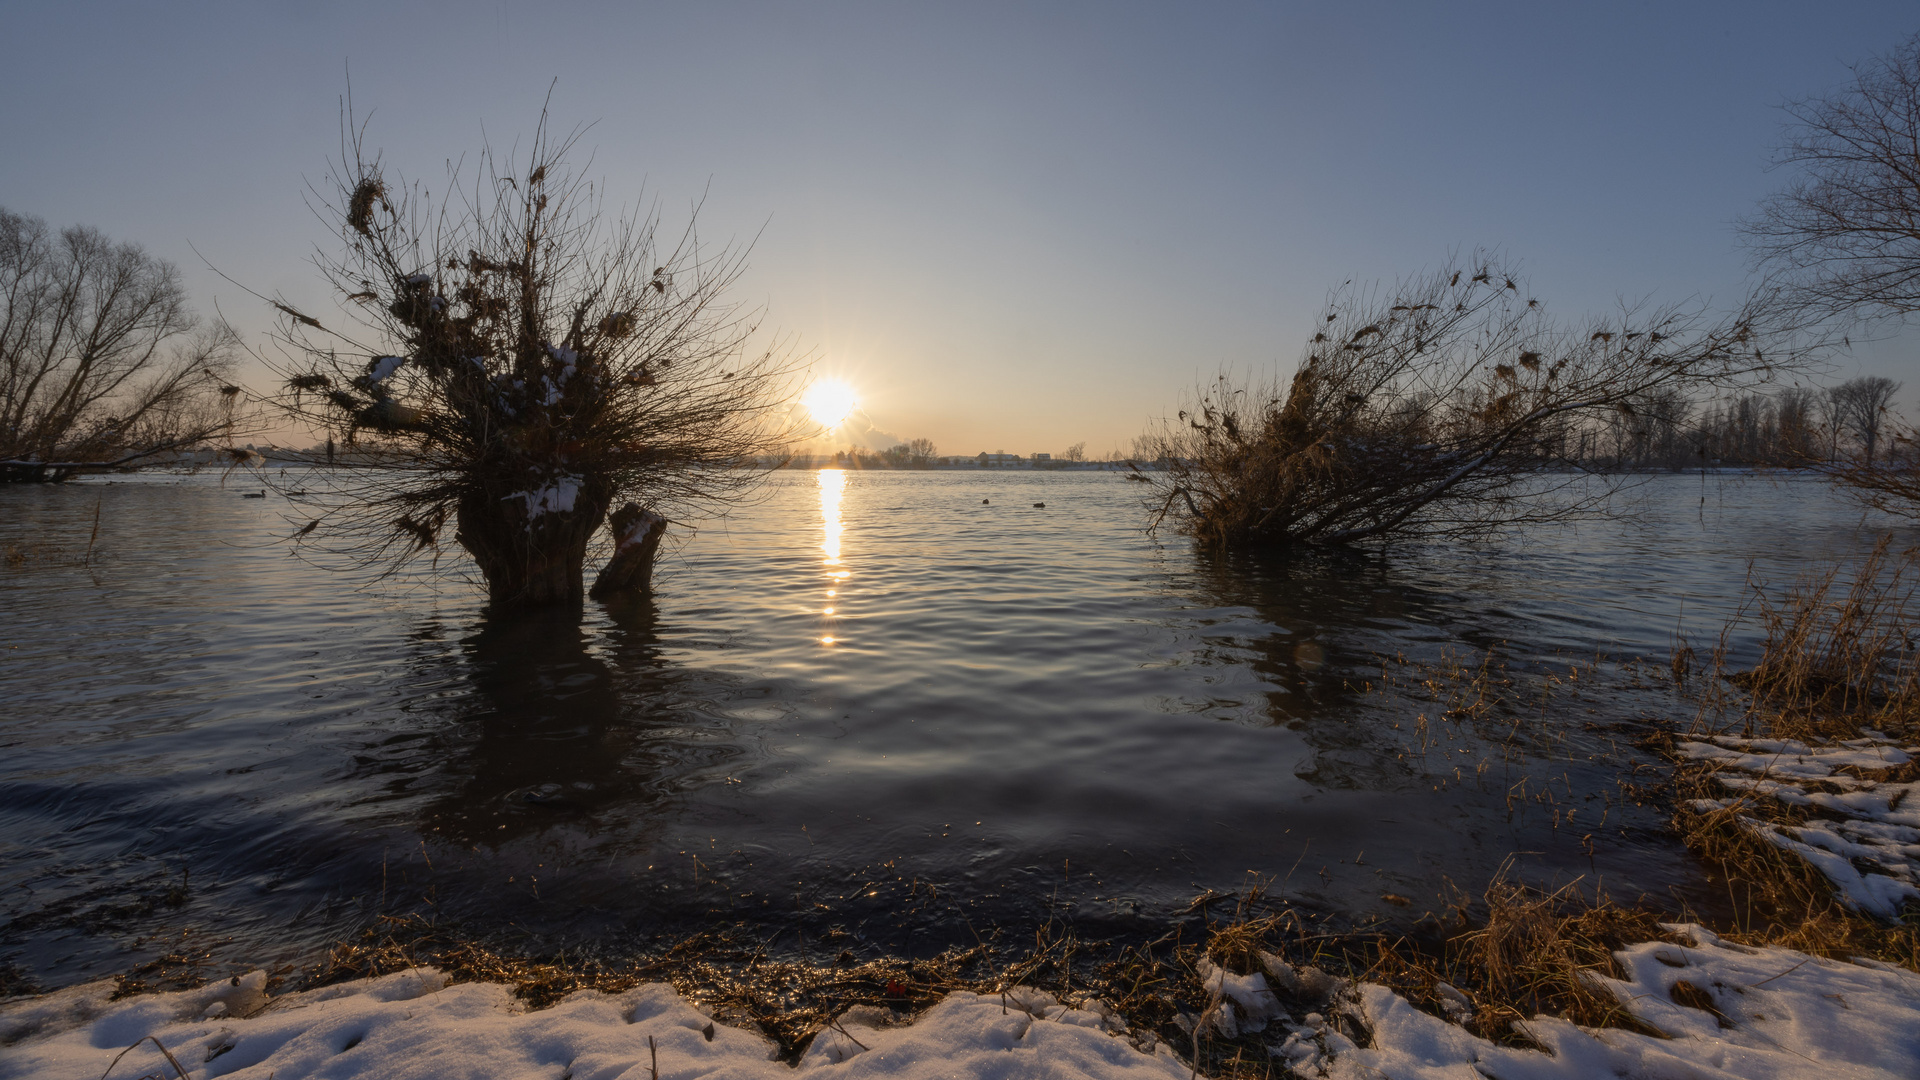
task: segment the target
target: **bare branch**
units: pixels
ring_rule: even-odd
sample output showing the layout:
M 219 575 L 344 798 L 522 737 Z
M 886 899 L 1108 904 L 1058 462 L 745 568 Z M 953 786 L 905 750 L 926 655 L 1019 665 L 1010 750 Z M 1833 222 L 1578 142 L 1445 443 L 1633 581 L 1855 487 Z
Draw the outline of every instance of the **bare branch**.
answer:
M 758 347 L 761 315 L 726 298 L 744 270 L 744 250 L 700 247 L 691 226 L 669 247 L 658 243 L 655 215 L 604 212 L 601 193 L 569 161 L 581 132 L 555 137 L 544 112 L 525 157 L 501 157 L 484 145 L 472 169 L 451 165 L 444 196 L 436 200 L 371 157 L 350 110 L 343 113 L 343 157 L 311 201 L 339 238 L 314 260 L 355 325 L 335 330 L 280 303 L 277 408 L 341 446 L 334 471 L 304 483 L 317 525 L 297 541 L 345 557 L 352 565 L 384 571 L 436 553 L 448 532 L 475 557 L 496 602 L 553 603 L 580 597 L 583 550 L 615 502 L 634 502 L 660 517 L 682 520 L 738 499 L 760 479 L 755 463 L 788 443 L 783 409 L 804 366 L 784 341 Z
M 1800 100 L 1785 107 L 1791 122 L 1777 160 L 1798 174 L 1790 184 L 1764 202 L 1757 215 L 1742 226 L 1759 266 L 1772 273 L 1806 317 L 1868 320 L 1900 317 L 1920 310 L 1920 37 L 1919 33 L 1885 55 L 1854 68 L 1854 83 L 1833 95 Z
M 1570 325 L 1550 318 L 1513 270 L 1484 254 L 1386 290 L 1346 286 L 1334 293 L 1290 383 L 1238 385 L 1223 377 L 1137 451 L 1162 468 L 1142 475 L 1152 486 L 1153 524 L 1168 522 L 1210 544 L 1273 546 L 1480 535 L 1516 524 L 1584 516 L 1603 506 L 1607 484 L 1577 490 L 1597 433 L 1625 418 L 1679 415 L 1693 391 L 1754 384 L 1809 364 L 1818 342 L 1773 324 L 1764 294 L 1725 318 L 1714 319 L 1701 307 L 1624 308 L 1613 316 Z
M 237 340 L 222 322 L 202 328 L 187 306 L 178 270 L 131 244 L 116 244 L 94 230 L 74 226 L 55 235 L 42 220 L 0 210 L 0 457 L 9 463 L 0 479 L 60 479 L 73 471 L 118 466 L 232 435 L 241 423 L 240 391 L 230 383 Z M 35 465 L 58 462 L 58 469 Z

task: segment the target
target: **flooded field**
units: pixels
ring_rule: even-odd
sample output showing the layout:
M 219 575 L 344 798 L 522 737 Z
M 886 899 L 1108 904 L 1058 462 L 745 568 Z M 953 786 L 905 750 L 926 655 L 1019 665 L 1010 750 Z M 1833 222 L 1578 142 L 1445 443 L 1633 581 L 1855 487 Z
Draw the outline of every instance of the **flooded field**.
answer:
M 1638 487 L 1635 520 L 1546 532 L 1495 545 L 1225 562 L 1143 534 L 1135 489 L 1111 472 L 777 473 L 763 499 L 689 537 L 661 569 L 652 601 L 553 616 L 492 618 L 450 550 L 437 577 L 373 586 L 289 556 L 285 501 L 241 498 L 257 481 L 169 475 L 0 490 L 0 962 L 46 986 L 122 971 L 190 930 L 220 956 L 257 963 L 301 959 L 381 913 L 429 912 L 539 948 L 626 949 L 716 923 L 748 923 L 791 946 L 917 953 L 1058 917 L 1096 938 L 1148 934 L 1200 894 L 1270 878 L 1273 896 L 1343 922 L 1410 922 L 1512 863 L 1519 874 L 1710 909 L 1721 900 L 1664 827 L 1666 810 L 1633 799 L 1634 740 L 1688 712 L 1661 676 L 1676 629 L 1708 643 L 1740 603 L 1749 572 L 1780 583 L 1814 561 L 1864 551 L 1878 527 L 1814 481 L 1677 475 Z

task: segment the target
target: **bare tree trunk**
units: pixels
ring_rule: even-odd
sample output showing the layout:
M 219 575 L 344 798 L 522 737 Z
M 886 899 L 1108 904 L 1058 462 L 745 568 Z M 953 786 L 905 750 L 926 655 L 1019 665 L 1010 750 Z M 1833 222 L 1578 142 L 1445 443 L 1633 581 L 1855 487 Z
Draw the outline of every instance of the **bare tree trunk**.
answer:
M 531 607 L 580 602 L 584 594 L 583 572 L 586 547 L 605 517 L 607 500 L 604 496 L 591 496 L 583 489 L 564 508 L 543 506 L 519 493 L 500 498 L 472 493 L 459 500 L 456 538 L 470 554 L 487 581 L 490 600 L 497 605 Z
M 615 552 L 596 580 L 590 595 L 601 598 L 624 592 L 649 593 L 653 565 L 667 523 L 666 519 L 644 510 L 637 504 L 629 503 L 613 514 L 610 523 L 616 542 Z

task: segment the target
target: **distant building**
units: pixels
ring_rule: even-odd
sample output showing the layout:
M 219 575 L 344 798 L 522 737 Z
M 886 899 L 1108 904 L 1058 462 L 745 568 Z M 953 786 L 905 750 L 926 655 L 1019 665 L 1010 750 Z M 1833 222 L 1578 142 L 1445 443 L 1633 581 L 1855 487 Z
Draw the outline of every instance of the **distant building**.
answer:
M 982 452 L 976 459 L 980 467 L 1019 467 L 1027 464 L 1019 454 L 991 453 Z

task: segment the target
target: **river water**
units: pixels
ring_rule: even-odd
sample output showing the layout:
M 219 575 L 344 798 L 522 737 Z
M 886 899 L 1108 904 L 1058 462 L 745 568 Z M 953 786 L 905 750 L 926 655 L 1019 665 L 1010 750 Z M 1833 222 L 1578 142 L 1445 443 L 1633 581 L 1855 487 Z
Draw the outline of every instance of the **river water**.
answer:
M 1339 922 L 1406 924 L 1500 871 L 1711 910 L 1721 899 L 1664 828 L 1665 810 L 1634 802 L 1635 738 L 1690 709 L 1638 655 L 1664 661 L 1677 628 L 1704 644 L 1740 603 L 1749 572 L 1780 582 L 1819 559 L 1860 553 L 1880 528 L 1811 479 L 1659 477 L 1633 491 L 1634 517 L 1473 546 L 1225 561 L 1143 533 L 1138 491 L 1113 472 L 776 473 L 759 500 L 703 527 L 662 564 L 651 600 L 546 617 L 492 618 L 450 551 L 435 576 L 374 586 L 289 555 L 289 505 L 240 476 L 160 476 L 0 489 L 0 917 L 0 962 L 45 986 L 121 971 L 193 931 L 219 956 L 254 963 L 299 960 L 383 913 L 425 912 L 537 948 L 627 949 L 717 923 L 750 923 L 770 938 L 917 953 L 1056 917 L 1097 938 L 1148 934 L 1205 890 L 1236 891 L 1264 879 L 1275 897 Z M 1491 649 L 1507 703 L 1452 713 L 1419 683 L 1450 660 L 1480 665 Z

